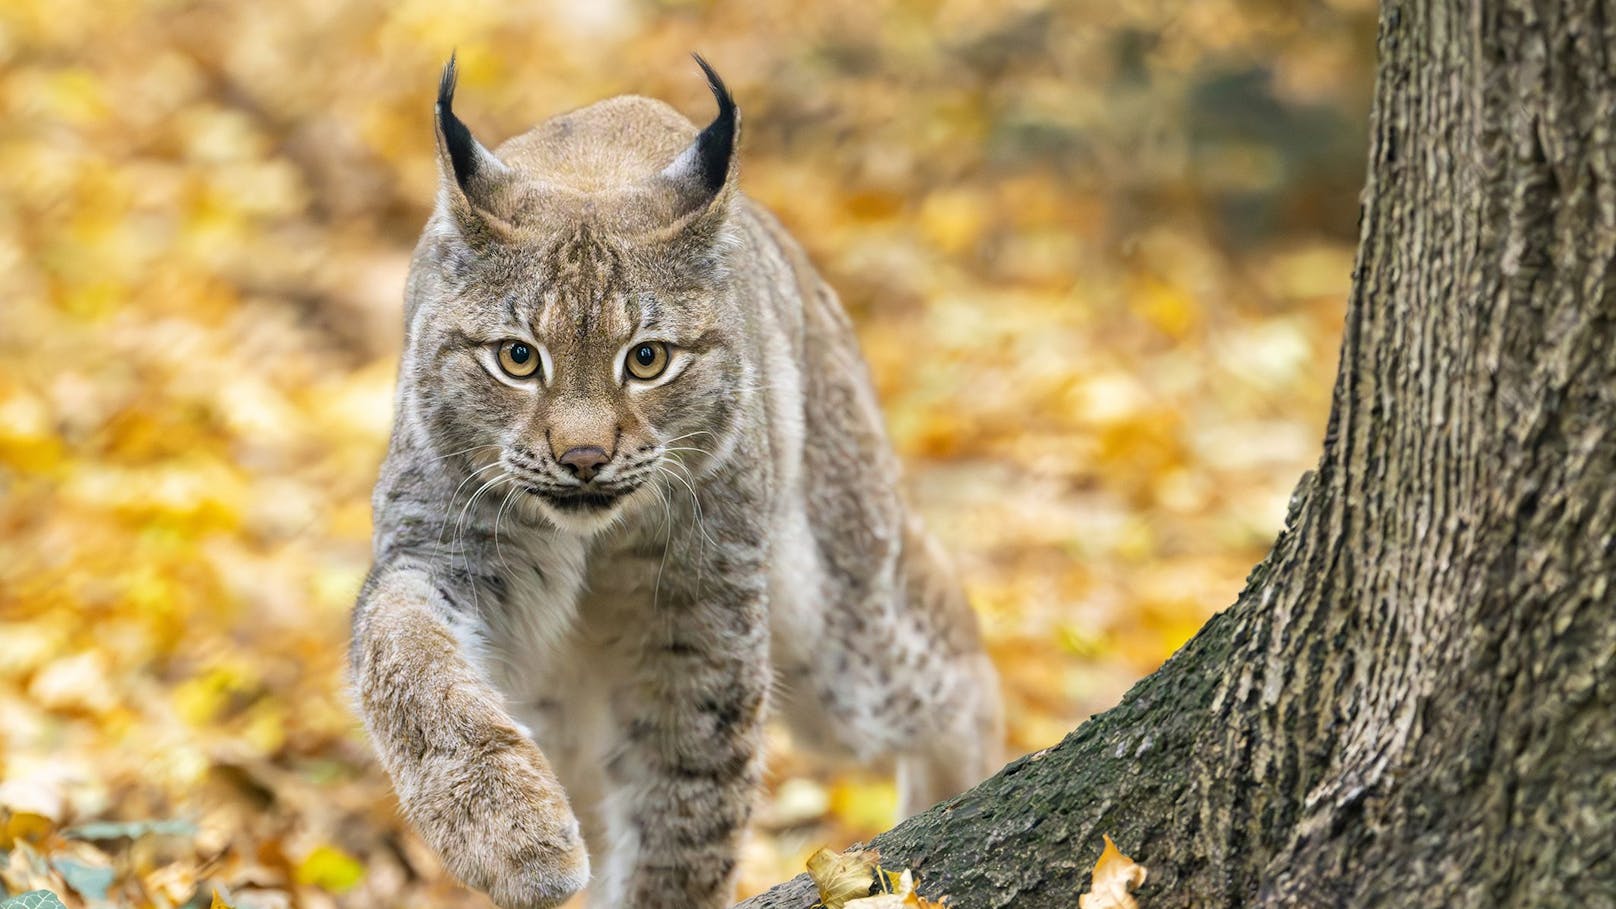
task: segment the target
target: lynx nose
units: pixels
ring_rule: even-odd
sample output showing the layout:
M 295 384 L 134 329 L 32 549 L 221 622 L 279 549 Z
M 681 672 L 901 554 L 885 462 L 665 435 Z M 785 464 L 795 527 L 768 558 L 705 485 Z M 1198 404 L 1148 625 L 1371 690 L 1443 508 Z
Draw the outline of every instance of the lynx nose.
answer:
M 600 468 L 609 461 L 609 456 L 603 448 L 596 446 L 577 446 L 569 449 L 558 458 L 559 463 L 565 466 L 579 479 L 586 482 L 592 479 Z

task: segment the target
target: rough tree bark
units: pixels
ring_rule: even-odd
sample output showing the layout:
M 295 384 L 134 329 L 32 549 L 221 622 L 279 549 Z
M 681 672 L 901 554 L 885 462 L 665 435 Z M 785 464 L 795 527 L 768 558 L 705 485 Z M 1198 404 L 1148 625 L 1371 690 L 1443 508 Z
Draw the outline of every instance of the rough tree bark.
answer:
M 1330 421 L 1319 466 L 1299 484 L 1285 529 L 1236 602 L 1114 709 L 1085 723 L 1057 747 L 1017 760 L 985 784 L 876 839 L 888 864 L 917 868 L 925 895 L 947 894 L 958 909 L 1074 907 L 1106 832 L 1152 873 L 1138 897 L 1146 909 L 1251 905 L 1359 906 L 1616 906 L 1616 318 L 1616 5 L 1609 0 L 1388 0 L 1381 11 L 1378 76 L 1360 246 Z M 743 904 L 748 909 L 811 906 L 812 886 L 802 877 Z

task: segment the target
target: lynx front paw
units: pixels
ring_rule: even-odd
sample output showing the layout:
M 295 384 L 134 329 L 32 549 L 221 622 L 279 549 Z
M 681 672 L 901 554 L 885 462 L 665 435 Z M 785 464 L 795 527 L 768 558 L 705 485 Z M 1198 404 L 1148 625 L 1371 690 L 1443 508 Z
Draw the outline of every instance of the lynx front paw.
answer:
M 589 861 L 577 822 L 559 784 L 535 746 L 514 730 L 501 730 L 482 746 L 439 762 L 422 774 L 421 785 L 411 793 L 400 792 L 407 815 L 454 875 L 467 884 L 485 891 L 501 909 L 545 909 L 559 905 L 585 886 L 589 877 Z

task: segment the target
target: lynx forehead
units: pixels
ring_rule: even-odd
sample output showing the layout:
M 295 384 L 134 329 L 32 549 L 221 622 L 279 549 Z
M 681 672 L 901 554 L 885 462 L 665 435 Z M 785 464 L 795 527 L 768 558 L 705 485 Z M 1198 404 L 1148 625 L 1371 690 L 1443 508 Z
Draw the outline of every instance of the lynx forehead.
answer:
M 699 57 L 719 111 L 702 130 L 660 102 L 625 96 L 554 118 L 490 152 L 454 113 L 454 62 L 445 70 L 436 108 L 440 190 L 406 284 L 406 338 L 394 431 L 374 496 L 375 560 L 355 610 L 351 664 L 362 715 L 407 816 L 455 874 L 508 909 L 555 906 L 586 885 L 595 907 L 711 909 L 729 904 L 739 846 L 762 775 L 762 722 L 774 708 L 804 742 L 861 762 L 895 756 L 906 813 L 966 788 L 995 767 L 1000 733 L 995 673 L 981 650 L 974 618 L 937 549 L 905 507 L 873 392 L 845 314 L 794 241 L 735 185 L 740 113 L 718 76 Z

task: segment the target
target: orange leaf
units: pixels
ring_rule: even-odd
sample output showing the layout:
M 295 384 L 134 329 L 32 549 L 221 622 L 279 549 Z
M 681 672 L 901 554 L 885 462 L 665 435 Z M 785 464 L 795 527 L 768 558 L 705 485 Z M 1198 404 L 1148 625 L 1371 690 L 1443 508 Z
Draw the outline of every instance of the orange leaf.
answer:
M 1104 835 L 1105 846 L 1093 869 L 1090 891 L 1079 898 L 1079 909 L 1137 909 L 1137 904 L 1130 892 L 1144 883 L 1148 870 L 1121 853 L 1109 836 Z

